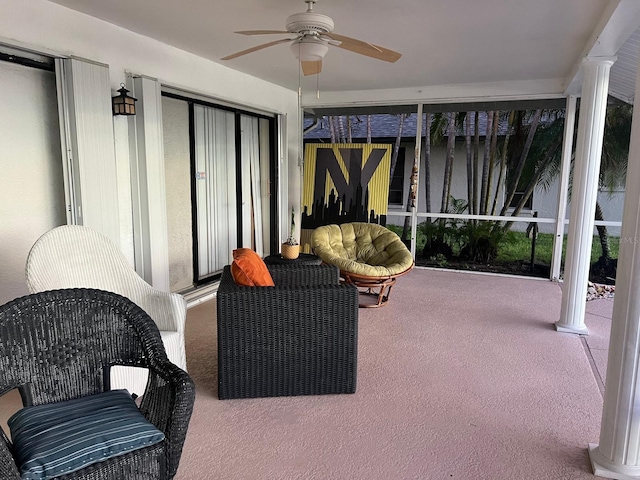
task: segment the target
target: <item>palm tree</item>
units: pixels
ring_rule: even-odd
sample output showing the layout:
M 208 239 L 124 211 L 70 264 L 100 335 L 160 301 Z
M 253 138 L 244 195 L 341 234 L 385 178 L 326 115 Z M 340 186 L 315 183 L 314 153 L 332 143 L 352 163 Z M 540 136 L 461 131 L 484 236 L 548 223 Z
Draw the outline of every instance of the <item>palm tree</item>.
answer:
M 533 117 L 529 123 L 529 127 L 526 139 L 522 149 L 519 155 L 519 159 L 513 171 L 513 174 L 505 196 L 505 201 L 500 213 L 501 216 L 504 216 L 511 204 L 517 190 L 518 184 L 526 163 L 540 120 L 543 111 L 539 109 L 534 112 Z M 524 122 L 524 115 L 520 115 L 520 121 Z
M 625 184 L 626 178 L 633 107 L 627 103 L 606 108 L 605 124 L 599 178 L 600 185 L 608 191 L 610 196 L 615 189 Z M 602 251 L 599 262 L 607 264 L 611 262 L 611 253 L 608 234 L 606 226 L 596 226 Z M 596 202 L 595 221 L 604 221 L 603 213 L 600 204 Z
M 329 116 L 328 118 L 328 122 L 330 133 L 330 137 L 331 143 L 337 143 L 337 137 L 334 118 L 333 116 Z
M 495 165 L 495 161 L 497 153 L 497 147 L 498 131 L 500 116 L 500 111 L 495 111 L 492 123 L 492 129 L 490 146 L 489 167 L 487 179 L 486 194 L 485 200 L 483 207 L 485 214 L 489 213 L 490 196 L 492 188 L 492 182 L 494 175 Z
M 403 114 L 398 115 L 399 120 L 398 127 L 398 131 L 392 154 L 390 169 L 390 184 L 393 177 L 397 162 L 402 135 L 403 133 L 404 123 L 409 114 Z
M 467 160 L 467 186 L 468 210 L 469 214 L 473 214 L 473 185 L 475 181 L 475 177 L 473 169 L 473 157 L 471 143 L 471 121 L 469 113 L 468 111 L 465 116 L 465 137 Z
M 510 111 L 512 112 L 508 112 L 508 123 L 507 130 L 504 141 L 503 140 L 502 153 L 497 182 L 491 212 L 491 216 L 496 214 L 497 205 L 500 189 L 503 183 L 506 169 L 508 145 L 512 129 L 513 122 L 515 118 L 514 111 Z
M 486 119 L 486 127 L 484 149 L 483 167 L 481 179 L 480 202 L 480 206 L 479 210 L 481 215 L 486 214 L 486 209 L 488 193 L 489 179 L 489 169 L 491 145 L 493 116 L 493 112 L 487 112 Z
M 475 110 L 474 117 L 474 132 L 473 155 L 472 167 L 474 178 L 472 188 L 472 198 L 473 214 L 478 214 L 478 193 L 477 182 L 475 179 L 478 170 L 479 148 L 479 130 L 478 126 L 479 118 L 479 112 Z
M 443 190 L 441 202 L 441 213 L 447 212 L 449 204 L 453 168 L 453 164 L 455 152 L 456 122 L 456 112 L 449 112 L 448 116 L 447 133 L 447 151 L 445 163 L 443 183 Z

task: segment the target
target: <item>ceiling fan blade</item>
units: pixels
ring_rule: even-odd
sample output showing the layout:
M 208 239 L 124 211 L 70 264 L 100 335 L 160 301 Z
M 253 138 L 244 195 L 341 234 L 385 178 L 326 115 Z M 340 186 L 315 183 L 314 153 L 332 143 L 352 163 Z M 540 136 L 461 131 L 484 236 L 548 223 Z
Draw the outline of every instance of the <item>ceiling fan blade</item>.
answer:
M 302 61 L 301 64 L 304 77 L 306 76 L 317 74 L 321 72 L 322 68 L 322 59 L 317 61 Z
M 246 35 L 258 35 L 279 34 L 286 34 L 291 32 L 279 30 L 249 30 L 247 31 L 238 31 L 234 32 L 234 33 Z
M 282 43 L 286 43 L 292 41 L 289 39 L 282 39 L 255 46 L 250 48 L 227 56 L 220 59 L 223 60 L 230 60 L 246 54 L 254 52 L 275 45 Z
M 332 32 L 322 34 L 342 43 L 336 47 L 355 52 L 356 53 L 392 63 L 397 61 L 402 55 L 399 53 L 389 49 L 349 37 L 337 34 Z

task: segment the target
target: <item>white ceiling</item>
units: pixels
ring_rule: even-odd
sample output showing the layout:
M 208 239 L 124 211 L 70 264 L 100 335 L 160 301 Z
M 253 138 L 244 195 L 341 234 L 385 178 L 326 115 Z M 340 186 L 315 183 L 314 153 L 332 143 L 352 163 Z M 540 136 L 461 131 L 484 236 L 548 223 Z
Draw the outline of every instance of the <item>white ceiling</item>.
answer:
M 589 53 L 613 54 L 640 24 L 640 9 L 635 0 L 318 0 L 314 11 L 328 15 L 335 20 L 335 32 L 389 48 L 404 54 L 398 62 L 391 64 L 332 47 L 325 57 L 321 76 L 303 78 L 303 86 L 315 88 L 317 80 L 322 91 L 329 92 L 417 88 L 428 86 L 522 82 L 560 80 L 566 89 L 575 81 L 580 60 Z M 235 34 L 236 30 L 265 29 L 284 29 L 286 16 L 306 9 L 302 0 L 50 0 L 56 3 L 90 15 L 290 89 L 296 89 L 298 84 L 298 65 L 287 44 L 278 45 L 221 63 L 220 57 L 281 37 L 277 36 L 247 36 Z

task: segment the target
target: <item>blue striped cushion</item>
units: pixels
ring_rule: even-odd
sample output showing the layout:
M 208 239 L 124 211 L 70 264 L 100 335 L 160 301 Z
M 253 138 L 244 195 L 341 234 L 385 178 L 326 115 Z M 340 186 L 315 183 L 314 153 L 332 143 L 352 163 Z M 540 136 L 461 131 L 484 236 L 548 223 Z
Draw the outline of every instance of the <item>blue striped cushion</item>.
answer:
M 91 464 L 160 442 L 164 439 L 164 434 L 146 419 L 140 412 L 127 390 L 115 390 L 68 401 L 23 408 L 12 416 L 8 421 L 14 446 L 14 454 L 23 479 L 33 480 L 48 479 L 83 468 Z

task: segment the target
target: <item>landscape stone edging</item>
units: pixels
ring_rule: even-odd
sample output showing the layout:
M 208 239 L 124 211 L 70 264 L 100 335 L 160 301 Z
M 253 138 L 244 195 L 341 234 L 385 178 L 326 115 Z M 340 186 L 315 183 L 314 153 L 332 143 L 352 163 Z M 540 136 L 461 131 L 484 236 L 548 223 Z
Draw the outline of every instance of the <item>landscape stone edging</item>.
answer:
M 615 293 L 615 285 L 608 285 L 588 282 L 587 295 L 587 301 L 596 299 L 607 298 L 613 298 Z

